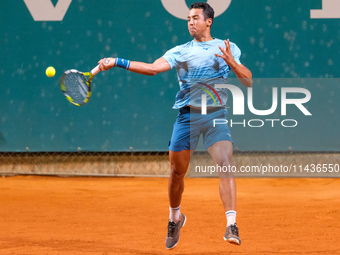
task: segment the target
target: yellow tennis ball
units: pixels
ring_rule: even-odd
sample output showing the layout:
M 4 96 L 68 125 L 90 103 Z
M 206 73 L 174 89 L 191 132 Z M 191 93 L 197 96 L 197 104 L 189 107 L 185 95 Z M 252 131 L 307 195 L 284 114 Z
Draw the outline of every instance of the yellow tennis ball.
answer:
M 56 71 L 55 71 L 54 67 L 51 66 L 47 68 L 46 71 L 46 75 L 49 77 L 53 77 L 54 76 Z

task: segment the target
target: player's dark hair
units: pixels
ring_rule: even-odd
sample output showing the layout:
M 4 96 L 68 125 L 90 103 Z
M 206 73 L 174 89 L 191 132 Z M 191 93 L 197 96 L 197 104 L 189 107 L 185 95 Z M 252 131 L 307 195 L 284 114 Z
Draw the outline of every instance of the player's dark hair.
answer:
M 191 5 L 191 9 L 202 9 L 205 17 L 205 21 L 207 18 L 211 18 L 213 22 L 214 18 L 214 11 L 213 9 L 209 4 L 201 2 L 197 2 L 192 4 Z

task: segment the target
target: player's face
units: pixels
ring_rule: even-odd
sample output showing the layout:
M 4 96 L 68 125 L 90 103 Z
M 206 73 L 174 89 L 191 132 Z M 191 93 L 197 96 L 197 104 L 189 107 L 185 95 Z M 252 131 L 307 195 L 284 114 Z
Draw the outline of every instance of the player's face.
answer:
M 212 23 L 212 19 L 208 18 L 205 21 L 205 17 L 202 9 L 191 9 L 188 15 L 188 19 L 187 17 L 188 23 L 188 29 L 190 34 L 193 38 L 197 38 L 201 36 L 206 33 L 209 29 Z

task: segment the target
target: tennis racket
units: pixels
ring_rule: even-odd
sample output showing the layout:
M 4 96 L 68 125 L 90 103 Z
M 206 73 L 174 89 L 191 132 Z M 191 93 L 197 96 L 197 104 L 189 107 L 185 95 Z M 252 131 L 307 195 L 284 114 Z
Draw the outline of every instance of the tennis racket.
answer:
M 81 72 L 77 70 L 73 69 L 68 70 L 64 72 L 60 79 L 60 83 L 61 89 L 68 101 L 77 106 L 81 106 L 87 103 L 91 96 L 91 83 L 94 76 L 99 72 L 100 72 L 98 64 L 96 67 L 91 70 L 91 72 Z M 106 58 L 105 63 L 107 64 L 110 62 Z

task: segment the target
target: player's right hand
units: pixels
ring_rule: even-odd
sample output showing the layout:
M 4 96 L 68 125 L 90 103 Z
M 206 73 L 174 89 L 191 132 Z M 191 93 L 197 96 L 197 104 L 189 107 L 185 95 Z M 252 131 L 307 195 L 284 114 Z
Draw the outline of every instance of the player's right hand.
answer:
M 111 58 L 106 58 L 102 59 L 98 62 L 99 66 L 99 70 L 101 71 L 108 70 L 115 66 L 115 62 L 116 60 L 117 59 L 109 57 Z

